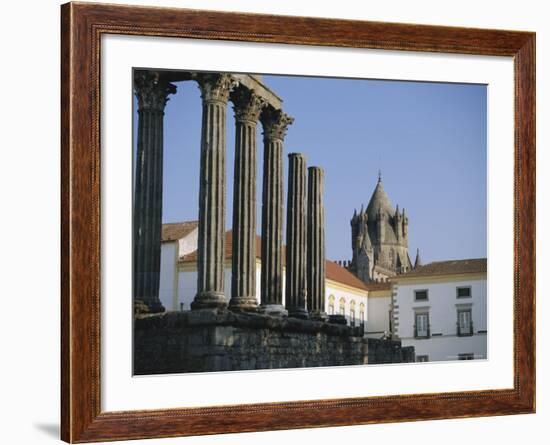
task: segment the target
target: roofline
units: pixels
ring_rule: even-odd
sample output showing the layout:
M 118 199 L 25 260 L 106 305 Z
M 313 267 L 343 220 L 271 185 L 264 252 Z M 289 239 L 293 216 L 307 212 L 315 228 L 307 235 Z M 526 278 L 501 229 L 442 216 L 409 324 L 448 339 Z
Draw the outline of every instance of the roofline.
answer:
M 350 284 L 335 280 L 325 275 L 325 282 L 333 283 L 337 286 L 349 289 L 351 290 L 364 292 L 366 293 L 371 291 L 366 287 L 359 287 L 355 285 Z M 177 269 L 184 269 L 191 270 L 196 269 L 192 266 L 197 264 L 197 260 L 184 260 L 178 259 L 177 264 Z M 231 266 L 231 258 L 227 256 L 224 260 L 224 267 Z M 256 265 L 261 267 L 261 258 L 256 256 Z M 352 274 L 355 278 L 359 279 Z M 286 267 L 283 265 L 283 269 Z M 330 261 L 329 259 L 325 261 Z
M 461 278 L 472 279 L 487 279 L 487 271 L 472 271 L 470 272 L 448 273 L 444 273 L 436 274 L 438 273 L 429 274 L 415 275 L 405 276 L 407 275 L 393 277 L 391 281 L 393 284 L 410 283 L 417 283 L 429 281 L 456 281 Z
M 325 277 L 325 281 L 328 283 L 334 283 L 336 286 L 349 289 L 351 290 L 360 291 L 364 293 L 370 292 L 369 291 L 369 290 L 365 288 L 356 287 L 356 286 L 345 283 L 343 283 L 339 281 L 335 281 L 335 280 L 331 278 Z

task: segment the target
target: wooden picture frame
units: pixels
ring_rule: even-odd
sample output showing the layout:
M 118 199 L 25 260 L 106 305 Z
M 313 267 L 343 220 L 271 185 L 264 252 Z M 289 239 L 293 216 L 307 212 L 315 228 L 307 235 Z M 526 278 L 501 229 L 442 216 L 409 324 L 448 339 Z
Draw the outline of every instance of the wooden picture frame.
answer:
M 69 3 L 62 6 L 61 137 L 62 158 L 61 198 L 61 311 L 61 438 L 70 443 L 315 427 L 528 413 L 535 412 L 535 33 L 523 32 L 281 16 L 98 4 Z M 273 43 L 505 56 L 513 57 L 515 77 L 514 266 L 514 388 L 509 389 L 308 401 L 120 412 L 102 412 L 100 406 L 100 162 L 100 39 L 103 34 L 176 37 Z

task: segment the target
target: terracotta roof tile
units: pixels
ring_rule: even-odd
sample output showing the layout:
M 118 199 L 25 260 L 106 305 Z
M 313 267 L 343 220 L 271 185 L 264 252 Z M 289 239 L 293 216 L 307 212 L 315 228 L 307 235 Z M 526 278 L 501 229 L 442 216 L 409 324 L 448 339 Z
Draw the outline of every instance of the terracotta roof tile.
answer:
M 350 272 L 333 261 L 327 260 L 326 263 L 326 278 L 340 283 L 349 285 L 349 286 L 364 290 L 367 290 L 365 283 Z
M 172 223 L 167 223 L 162 225 L 162 230 L 161 241 L 174 241 L 182 238 L 186 236 L 198 227 L 198 221 L 184 221 L 186 222 Z
M 225 252 L 225 258 L 229 260 L 232 256 L 232 231 L 230 230 L 225 233 L 225 244 L 224 248 Z M 180 258 L 178 262 L 197 262 L 197 255 L 198 251 L 196 250 Z M 256 257 L 259 258 L 261 257 L 261 237 L 256 234 Z
M 480 258 L 476 259 L 453 260 L 433 262 L 420 267 L 407 273 L 398 276 L 392 279 L 397 280 L 400 278 L 405 278 L 422 276 L 456 274 L 473 273 L 481 273 L 487 271 L 487 258 Z
M 362 290 L 366 290 L 366 286 L 363 282 L 350 272 L 333 261 L 327 260 L 326 263 L 326 278 L 331 280 L 357 288 Z M 225 233 L 225 258 L 230 259 L 232 255 L 232 231 L 230 230 Z M 180 258 L 179 262 L 186 263 L 197 262 L 197 250 Z M 256 257 L 261 260 L 261 237 L 256 234 Z M 285 248 L 283 245 L 283 266 L 285 262 Z
M 389 290 L 393 287 L 391 281 L 377 282 L 373 281 L 365 284 L 365 288 L 370 291 L 385 290 Z

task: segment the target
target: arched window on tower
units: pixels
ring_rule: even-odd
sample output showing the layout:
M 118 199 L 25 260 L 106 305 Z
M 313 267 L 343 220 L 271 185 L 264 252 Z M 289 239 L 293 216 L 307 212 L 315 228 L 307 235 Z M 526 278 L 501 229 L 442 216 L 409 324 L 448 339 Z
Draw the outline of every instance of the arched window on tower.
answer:
M 339 301 L 339 314 L 345 316 L 345 299 L 342 297 Z
M 350 324 L 353 328 L 355 326 L 356 316 L 355 308 L 356 304 L 354 300 L 353 299 L 350 303 Z
M 330 295 L 328 299 L 328 314 L 330 315 L 334 315 L 335 313 L 335 299 L 334 295 Z

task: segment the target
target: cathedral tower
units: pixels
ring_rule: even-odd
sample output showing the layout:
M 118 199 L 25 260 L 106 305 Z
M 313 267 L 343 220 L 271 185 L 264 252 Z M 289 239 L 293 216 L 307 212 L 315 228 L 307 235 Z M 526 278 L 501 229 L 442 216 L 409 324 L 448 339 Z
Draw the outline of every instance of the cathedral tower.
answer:
M 362 207 L 360 212 L 355 211 L 351 220 L 352 246 L 353 255 L 349 269 L 365 282 L 387 278 L 410 270 L 412 266 L 408 252 L 408 219 L 403 208 L 401 213 L 398 206 L 393 208 L 383 186 L 380 174 L 377 184 L 366 209 Z

